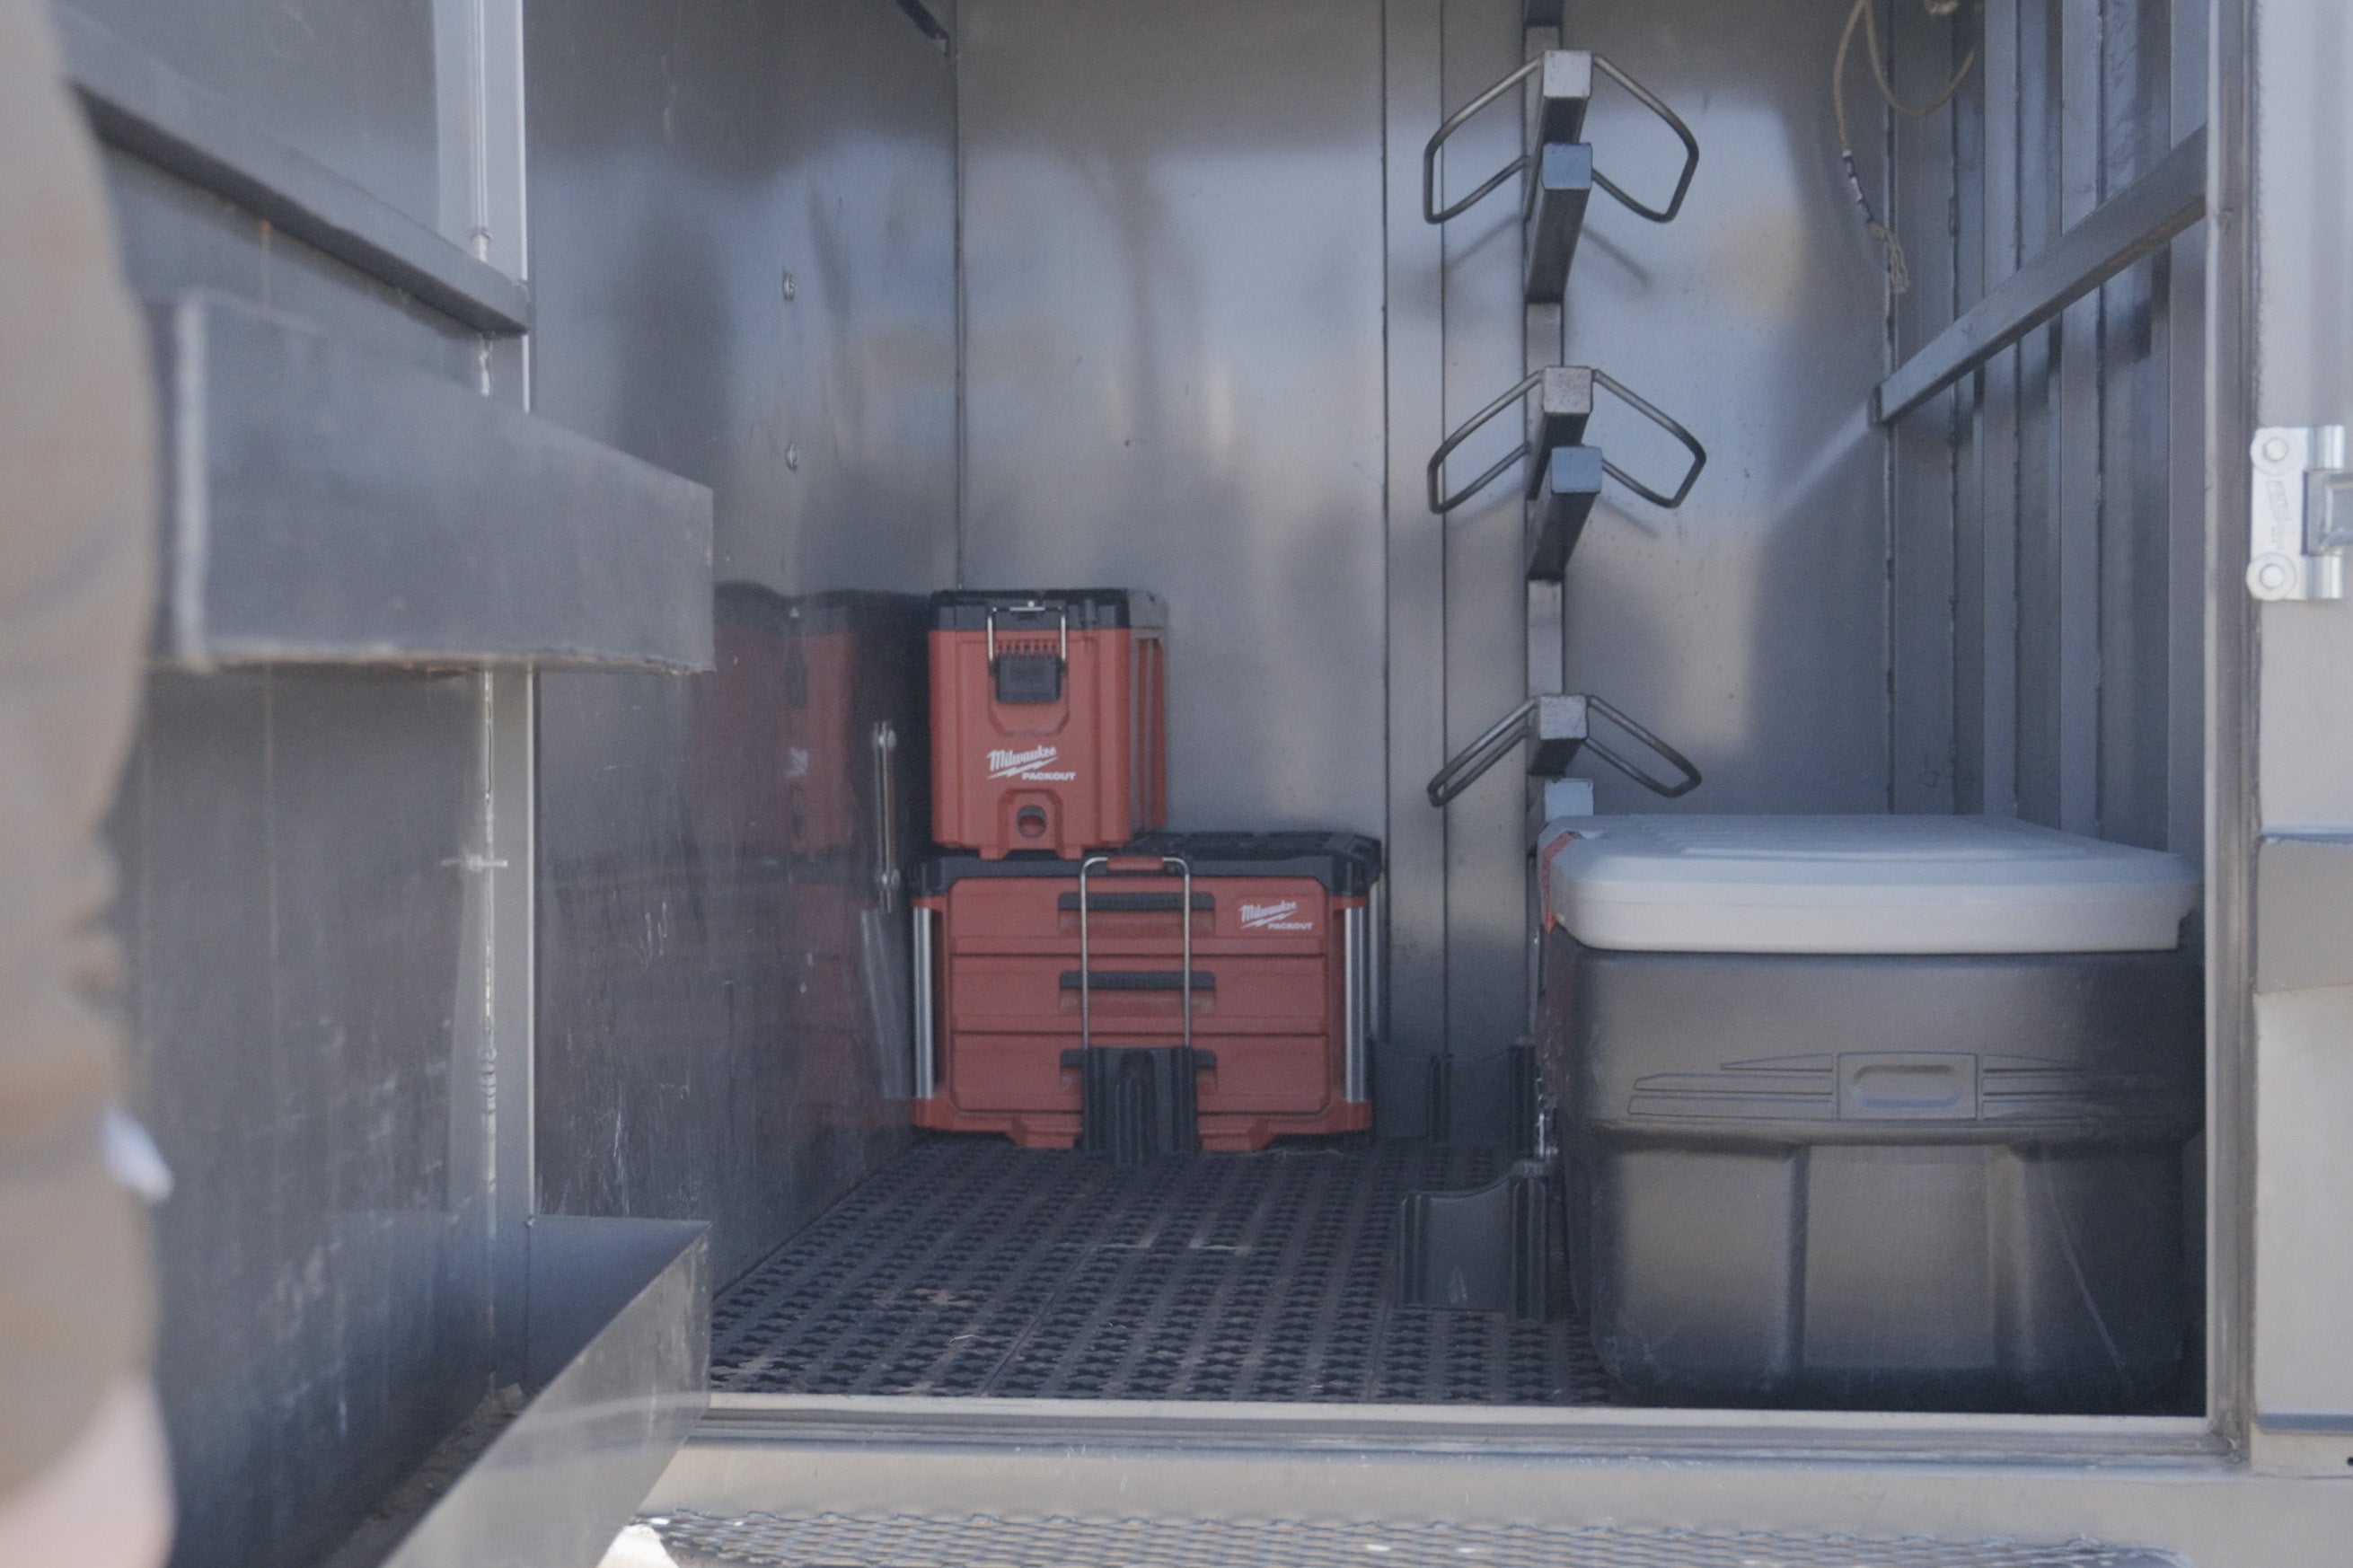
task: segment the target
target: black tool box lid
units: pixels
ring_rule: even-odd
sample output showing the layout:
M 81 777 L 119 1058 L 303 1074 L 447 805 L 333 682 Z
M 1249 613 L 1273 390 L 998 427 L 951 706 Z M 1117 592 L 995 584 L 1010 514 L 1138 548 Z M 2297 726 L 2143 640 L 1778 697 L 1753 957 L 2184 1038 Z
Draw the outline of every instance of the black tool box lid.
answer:
M 1382 852 L 1379 841 L 1370 837 L 1342 833 L 1293 832 L 1267 834 L 1161 831 L 1147 835 L 1120 849 L 1103 852 L 1116 857 L 1177 856 L 1188 861 L 1196 877 L 1313 877 L 1335 897 L 1365 897 L 1382 873 Z M 924 860 L 917 871 L 918 891 L 928 896 L 944 895 L 955 882 L 968 878 L 1075 878 L 1082 861 L 1040 852 L 1017 852 L 1001 859 L 987 860 L 969 851 L 937 851 Z
M 1071 631 L 1135 627 L 1157 628 L 1166 626 L 1166 605 L 1156 595 L 1143 590 L 1095 587 L 1054 589 L 952 590 L 934 594 L 931 601 L 933 626 L 937 630 L 983 632 L 987 627 L 989 611 L 996 610 L 998 631 L 1034 632 L 1040 624 L 1057 625 L 1056 611 L 1067 612 Z M 1045 606 L 1040 610 L 1009 614 L 1025 605 Z

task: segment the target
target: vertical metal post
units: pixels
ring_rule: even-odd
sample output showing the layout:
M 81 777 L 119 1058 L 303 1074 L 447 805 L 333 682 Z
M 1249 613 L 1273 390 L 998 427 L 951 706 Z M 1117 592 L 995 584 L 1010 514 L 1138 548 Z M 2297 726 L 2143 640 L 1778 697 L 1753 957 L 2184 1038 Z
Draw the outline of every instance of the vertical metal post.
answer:
M 1194 982 L 1192 898 L 1193 878 L 1189 861 L 1181 858 L 1169 857 L 1163 859 L 1163 870 L 1174 867 L 1180 871 L 1182 879 L 1179 906 L 1181 938 L 1181 960 L 1180 1006 L 1183 1016 L 1182 1043 L 1189 1052 L 1193 1043 L 1193 989 Z
M 522 1367 L 529 1273 L 529 1224 L 536 1210 L 535 1127 L 535 678 L 529 670 L 504 670 L 483 675 L 486 829 L 482 891 L 487 902 L 486 1061 L 492 1079 L 491 1234 L 498 1358 L 504 1377 L 512 1380 Z
M 1368 1098 L 1365 1060 L 1366 1044 L 1366 964 L 1365 961 L 1366 910 L 1352 906 L 1342 910 L 1344 1016 L 1344 1100 L 1359 1103 Z
M 934 973 L 933 911 L 918 904 L 912 909 L 913 932 L 913 1098 L 919 1100 L 929 1100 L 936 1093 L 936 1058 L 934 978 Z
M 481 1076 L 486 1115 L 485 1182 L 494 1349 L 501 1382 L 522 1379 L 529 1284 L 529 1226 L 535 1210 L 535 673 L 526 668 L 491 669 L 479 676 L 481 812 L 478 842 L 467 854 L 470 903 L 465 994 L 481 998 L 478 1025 L 460 1030 L 461 1047 Z M 478 258 L 518 279 L 527 279 L 522 0 L 433 0 L 441 232 Z M 479 354 L 479 391 L 520 407 L 530 407 L 528 339 L 484 340 Z

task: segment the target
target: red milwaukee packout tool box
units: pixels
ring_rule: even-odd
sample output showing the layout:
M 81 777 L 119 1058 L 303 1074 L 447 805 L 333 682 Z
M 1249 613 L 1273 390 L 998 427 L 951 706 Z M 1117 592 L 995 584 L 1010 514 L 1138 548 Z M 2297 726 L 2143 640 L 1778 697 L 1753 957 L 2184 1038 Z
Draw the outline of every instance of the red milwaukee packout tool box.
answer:
M 916 1125 L 930 1129 L 1004 1133 L 1027 1148 L 1071 1148 L 1082 1133 L 1082 1053 L 1085 1047 L 1192 1046 L 1201 1054 L 1196 1084 L 1200 1147 L 1233 1151 L 1264 1149 L 1276 1136 L 1364 1131 L 1372 1121 L 1366 1077 L 1372 979 L 1368 902 L 1381 870 L 1379 844 L 1356 835 L 1158 833 L 1084 862 L 1024 856 L 991 860 L 971 853 L 936 855 L 917 872 Z
M 934 595 L 930 643 L 935 841 L 993 859 L 1019 850 L 1071 857 L 1125 842 L 1165 823 L 1166 816 L 1166 614 L 1161 601 L 1148 593 L 1113 588 L 996 592 L 953 591 Z

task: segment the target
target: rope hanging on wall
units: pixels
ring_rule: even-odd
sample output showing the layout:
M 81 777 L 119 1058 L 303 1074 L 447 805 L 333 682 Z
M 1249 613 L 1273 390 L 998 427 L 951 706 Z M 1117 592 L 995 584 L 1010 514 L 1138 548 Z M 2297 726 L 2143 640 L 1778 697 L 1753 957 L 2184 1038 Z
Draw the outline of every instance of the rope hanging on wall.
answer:
M 1887 78 L 1878 35 L 1873 0 L 1856 0 L 1841 36 L 1833 66 L 1831 95 L 1843 172 L 1850 190 L 1863 216 L 1869 235 L 1884 247 L 1891 290 L 1899 295 L 1908 291 L 1910 281 L 1904 248 L 1894 230 L 1879 220 L 1860 179 L 1847 126 L 1844 85 L 1852 47 L 1858 28 L 1862 31 L 1876 88 L 1889 110 L 1911 119 L 1924 119 L 1939 111 L 1954 98 L 1974 67 L 1978 50 L 1972 48 L 1947 87 L 1930 103 L 1915 109 L 1901 101 Z M 1957 14 L 1962 0 L 1922 0 L 1925 12 L 1933 20 L 1949 19 Z

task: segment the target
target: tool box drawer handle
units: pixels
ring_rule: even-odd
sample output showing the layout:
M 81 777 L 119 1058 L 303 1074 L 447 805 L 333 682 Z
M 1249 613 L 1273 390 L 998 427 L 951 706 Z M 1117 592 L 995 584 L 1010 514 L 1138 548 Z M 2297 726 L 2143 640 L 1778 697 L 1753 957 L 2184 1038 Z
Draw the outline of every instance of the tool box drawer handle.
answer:
M 1187 978 L 1183 971 L 1092 971 L 1084 973 L 1074 969 L 1060 973 L 1060 988 L 1073 992 L 1086 986 L 1107 991 L 1184 991 Z M 1209 971 L 1193 970 L 1190 983 L 1195 991 L 1215 991 L 1217 978 Z
M 1087 901 L 1092 910 L 1106 912 L 1177 912 L 1184 904 L 1179 893 L 1135 892 L 1092 893 Z M 1213 911 L 1216 906 L 1214 894 L 1194 893 L 1190 905 L 1194 911 Z M 1074 912 L 1081 909 L 1081 900 L 1076 892 L 1060 894 L 1057 906 L 1059 910 Z

